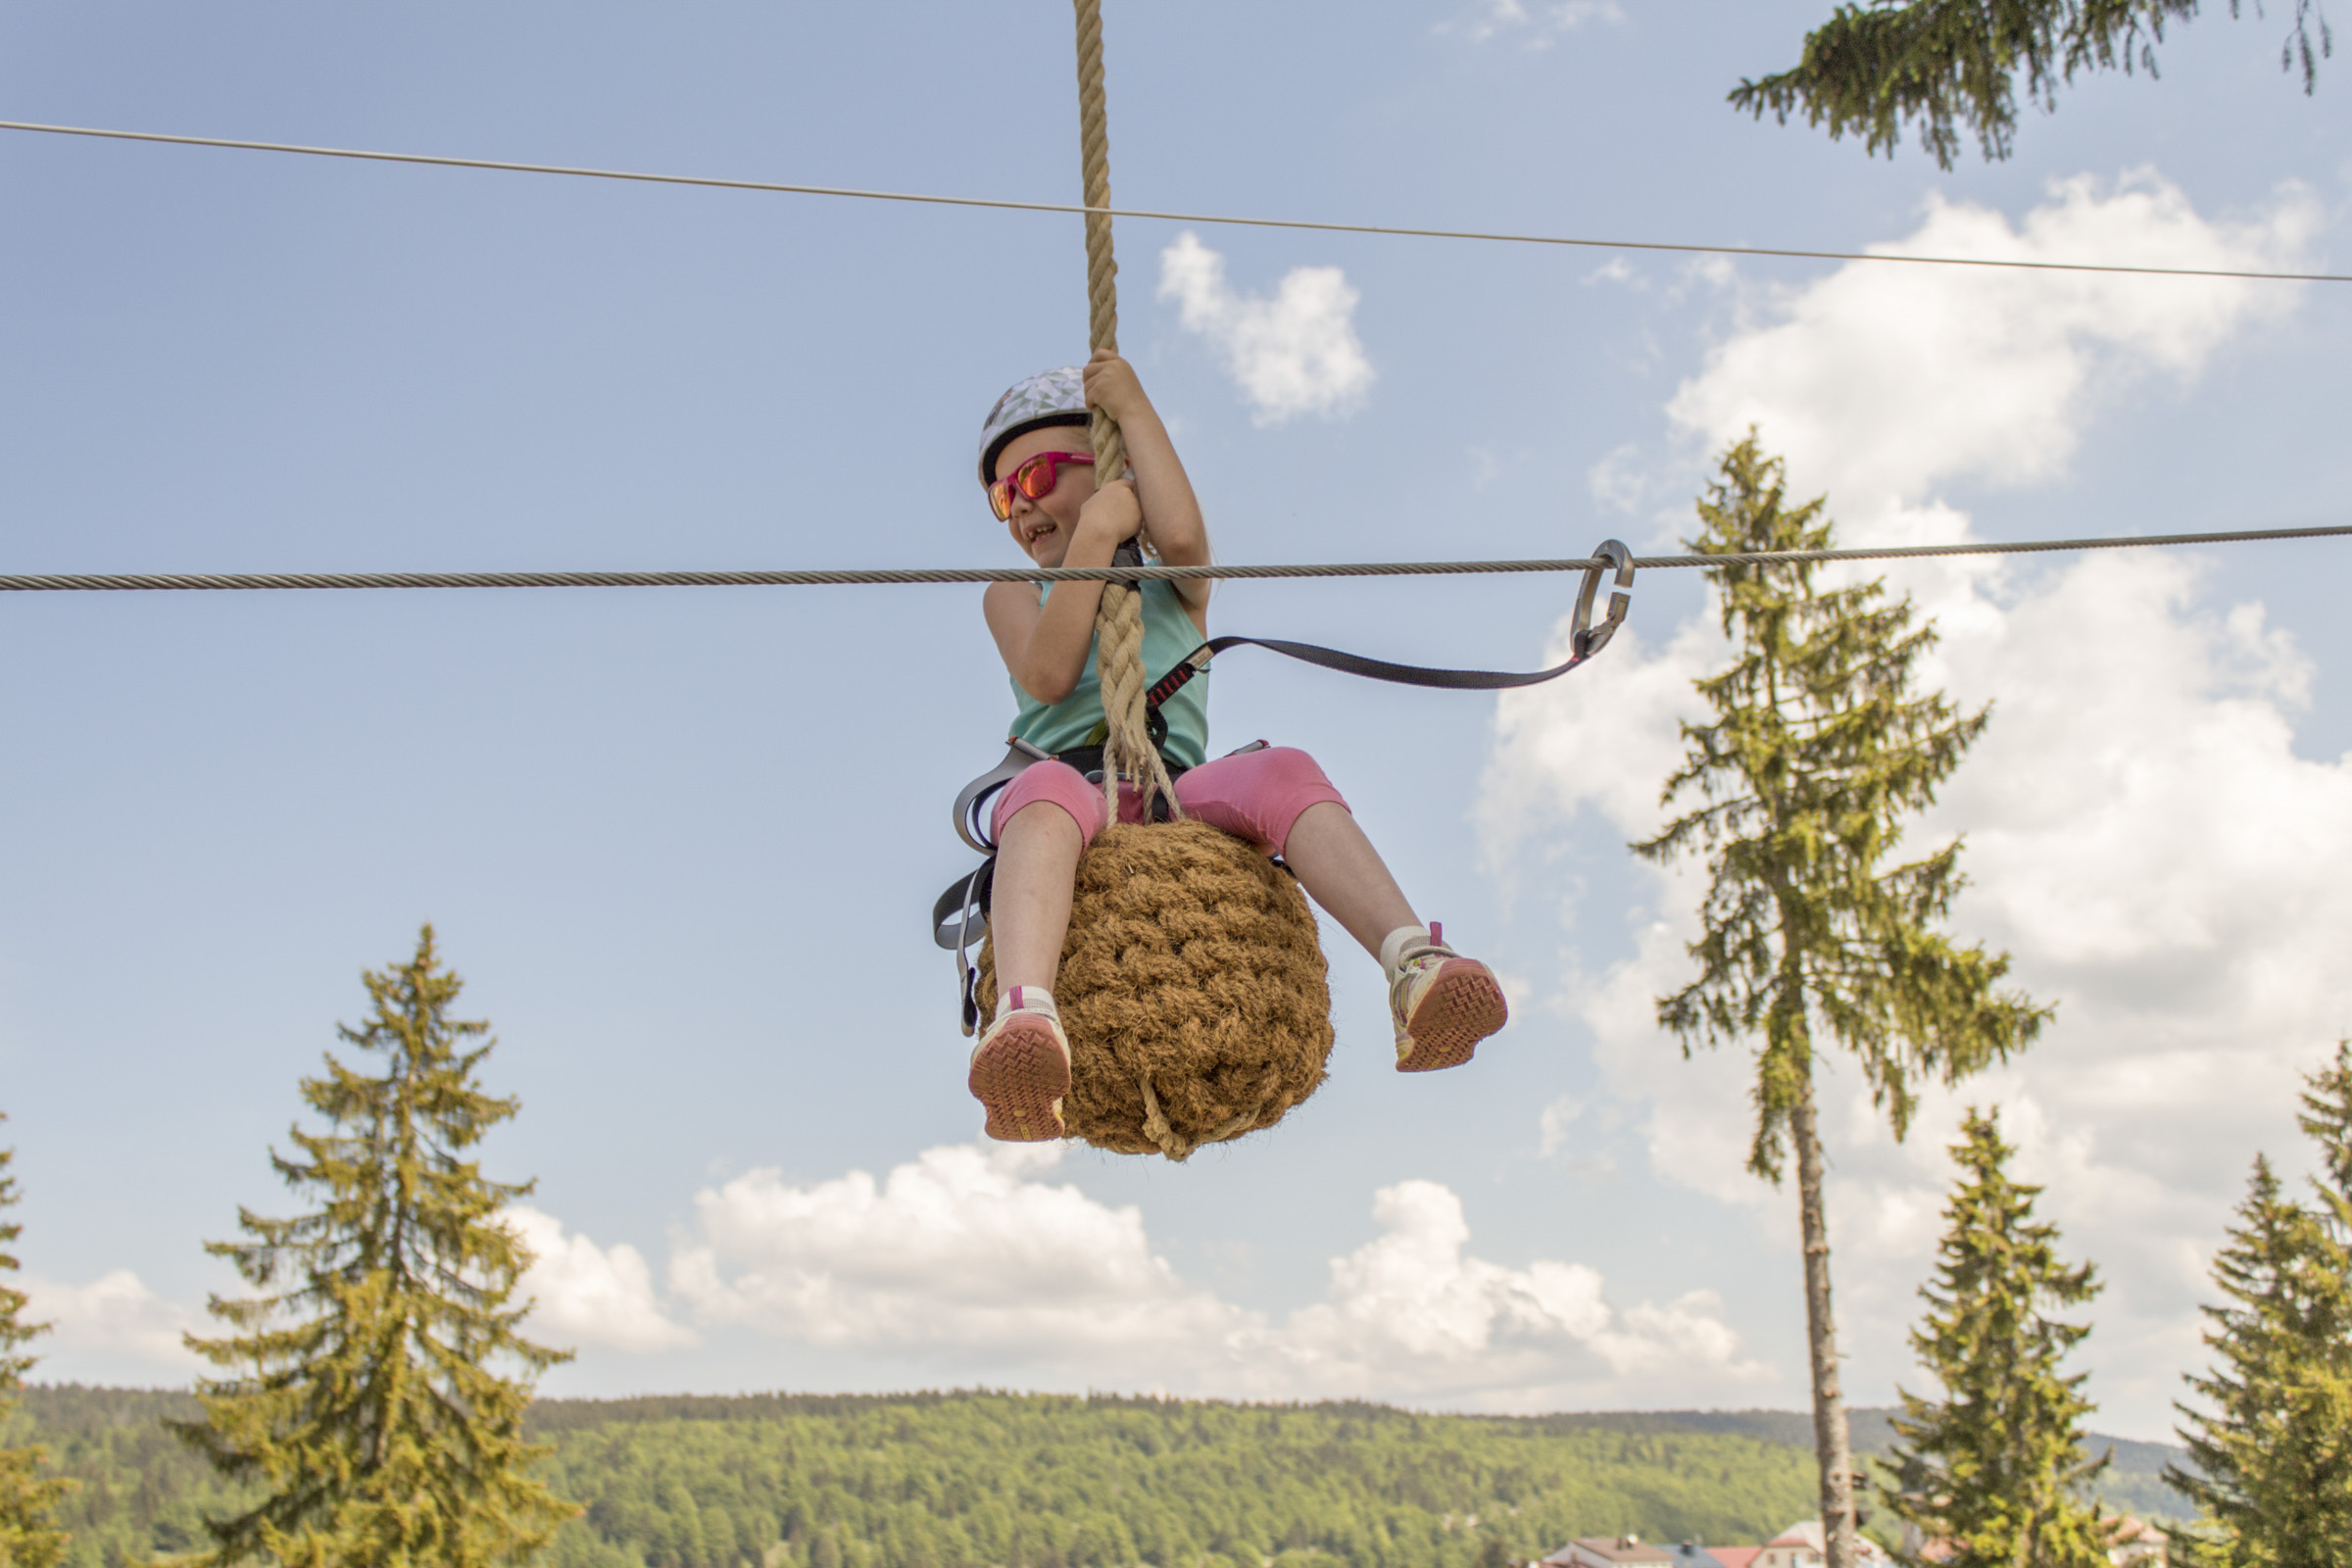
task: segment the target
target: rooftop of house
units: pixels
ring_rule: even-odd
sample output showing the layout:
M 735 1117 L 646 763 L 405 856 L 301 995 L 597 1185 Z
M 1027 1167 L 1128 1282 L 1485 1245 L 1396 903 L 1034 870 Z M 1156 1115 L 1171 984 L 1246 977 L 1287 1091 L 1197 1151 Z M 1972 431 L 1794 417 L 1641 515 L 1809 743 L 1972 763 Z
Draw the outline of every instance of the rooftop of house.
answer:
M 1676 1559 L 1671 1551 L 1631 1535 L 1612 1538 L 1578 1538 L 1543 1560 L 1548 1563 L 1564 1563 L 1572 1561 L 1579 1552 L 1587 1559 L 1609 1564 L 1673 1564 Z
M 1796 1548 L 1808 1549 L 1816 1553 L 1826 1553 L 1825 1534 L 1820 1519 L 1810 1519 L 1792 1524 L 1757 1550 Z M 1886 1552 L 1874 1542 L 1862 1537 L 1857 1543 L 1859 1560 L 1866 1563 L 1882 1564 L 1887 1561 Z M 1715 1554 L 1720 1558 L 1725 1548 L 1715 1548 Z

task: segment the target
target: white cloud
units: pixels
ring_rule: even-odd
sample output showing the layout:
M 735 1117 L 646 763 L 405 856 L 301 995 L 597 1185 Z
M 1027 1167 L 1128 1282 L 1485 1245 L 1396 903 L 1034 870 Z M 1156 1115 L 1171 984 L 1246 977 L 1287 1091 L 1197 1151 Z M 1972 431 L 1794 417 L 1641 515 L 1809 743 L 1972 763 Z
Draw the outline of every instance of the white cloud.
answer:
M 1589 490 L 1595 501 L 1611 510 L 1630 514 L 1641 509 L 1651 491 L 1651 477 L 1642 462 L 1640 447 L 1627 442 L 1613 449 L 1594 464 L 1588 471 Z
M 877 1182 L 863 1170 L 806 1186 L 787 1185 L 774 1170 L 756 1170 L 697 1196 L 695 1239 L 672 1254 L 670 1287 L 706 1323 L 748 1323 L 768 1333 L 814 1345 L 918 1354 L 927 1348 L 1053 1357 L 1111 1347 L 1216 1338 L 1241 1320 L 1210 1296 L 1187 1288 L 1148 1247 L 1139 1209 L 1104 1207 L 1074 1187 L 1028 1180 L 1059 1155 L 1053 1147 L 935 1148 Z
M 1227 280 L 1223 256 L 1201 244 L 1188 229 L 1161 253 L 1160 299 L 1176 302 L 1182 326 L 1210 342 L 1250 404 L 1256 423 L 1272 426 L 1303 414 L 1338 417 L 1358 409 L 1376 375 L 1351 320 L 1359 296 L 1338 267 L 1300 267 L 1286 273 L 1270 300 L 1243 296 Z
M 1526 0 L 1485 0 L 1468 15 L 1437 24 L 1439 33 L 1455 33 L 1479 44 L 1499 36 L 1511 37 L 1525 49 L 1538 50 L 1551 46 L 1560 36 L 1592 22 L 1623 24 L 1626 16 L 1616 0 L 1557 0 L 1530 5 Z
M 174 1371 L 190 1370 L 202 1363 L 182 1343 L 181 1335 L 197 1325 L 185 1309 L 158 1296 L 130 1270 L 114 1270 L 83 1286 L 73 1286 L 27 1275 L 19 1283 L 29 1299 L 26 1320 L 49 1323 L 52 1332 L 33 1344 L 33 1353 L 46 1356 L 50 1348 L 70 1353 L 76 1361 L 92 1357 L 117 1358 Z
M 1741 1358 L 1737 1335 L 1721 1320 L 1722 1302 L 1708 1292 L 1692 1293 L 1663 1307 L 1648 1302 L 1620 1313 L 1606 1302 L 1601 1275 L 1587 1265 L 1542 1260 L 1515 1270 L 1464 1254 L 1470 1233 L 1458 1197 L 1436 1182 L 1406 1181 L 1379 1191 L 1373 1210 L 1385 1234 L 1331 1266 L 1330 1299 L 1296 1312 L 1272 1344 L 1325 1393 L 1361 1388 L 1390 1395 L 1439 1396 L 1491 1408 L 1537 1409 L 1588 1401 L 1638 1387 L 1649 1397 L 1721 1397 L 1728 1390 L 1762 1377 L 1766 1369 Z
M 535 1301 L 529 1327 L 533 1338 L 562 1347 L 589 1346 L 648 1353 L 696 1344 L 694 1332 L 665 1315 L 656 1296 L 650 1269 L 641 1253 L 625 1243 L 602 1250 L 585 1235 L 566 1236 L 560 1220 L 533 1207 L 511 1207 L 505 1216 L 535 1256 L 517 1293 Z
M 1766 299 L 1772 320 L 1730 336 L 1668 405 L 1671 418 L 1719 447 L 1758 422 L 1807 493 L 1826 489 L 1851 525 L 1957 476 L 2022 485 L 2057 477 L 2092 416 L 2126 387 L 2153 372 L 2190 378 L 2222 342 L 2256 318 L 2285 312 L 2299 296 L 2298 286 L 2252 281 L 1849 264 L 1817 283 Z M 2319 207 L 2304 191 L 2288 190 L 2259 221 L 2231 225 L 2203 220 L 2179 190 L 2142 171 L 2106 191 L 2087 175 L 2064 181 L 2015 228 L 2001 214 L 1934 197 L 1917 232 L 1881 252 L 2035 261 L 2110 260 L 2134 265 L 2261 270 L 2293 262 L 2320 222 Z
M 537 1298 L 528 1329 L 533 1338 L 563 1346 L 581 1345 L 642 1352 L 677 1348 L 696 1343 L 694 1333 L 664 1317 L 652 1290 L 650 1271 L 640 1253 L 626 1245 L 601 1250 L 583 1235 L 566 1237 L 560 1220 L 535 1209 L 517 1206 L 506 1214 L 537 1258 L 521 1280 L 521 1294 Z M 114 1369 L 126 1362 L 183 1373 L 205 1365 L 182 1342 L 184 1332 L 211 1335 L 227 1331 L 157 1294 L 129 1270 L 115 1270 L 79 1287 L 28 1275 L 22 1283 L 30 1300 L 28 1319 L 52 1325 L 33 1349 L 45 1359 L 53 1353 L 72 1375 L 120 1376 Z
M 1539 1115 L 1540 1148 L 1539 1152 L 1542 1157 L 1550 1157 L 1568 1146 L 1570 1128 L 1582 1115 L 1587 1106 L 1574 1096 L 1563 1096 L 1546 1104 Z
M 1542 1259 L 1516 1270 L 1468 1254 L 1469 1227 L 1458 1197 L 1436 1183 L 1407 1180 L 1374 1196 L 1379 1237 L 1331 1263 L 1327 1298 L 1278 1322 L 1187 1282 L 1151 1247 L 1138 1209 L 1103 1205 L 1072 1186 L 1039 1179 L 1059 1155 L 1054 1148 L 934 1148 L 878 1181 L 863 1171 L 799 1186 L 759 1170 L 698 1196 L 696 1231 L 672 1254 L 670 1288 L 708 1326 L 738 1325 L 789 1341 L 915 1362 L 953 1377 L 1022 1377 L 1132 1387 L 1141 1375 L 1167 1390 L 1274 1397 L 1325 1395 L 1429 1397 L 1493 1408 L 1549 1408 L 1665 1380 L 1691 1396 L 1756 1375 L 1711 1297 L 1614 1308 L 1598 1274 L 1585 1265 Z
M 2116 1426 L 2160 1432 L 2181 1369 L 2195 1364 L 2203 1267 L 2256 1147 L 2300 1159 L 2279 1136 L 2295 1078 L 2333 1039 L 2352 993 L 2352 763 L 2296 757 L 2292 723 L 2313 672 L 2255 605 L 2206 606 L 2196 557 L 2152 553 L 2078 558 L 2034 569 L 1976 563 L 1908 566 L 1888 574 L 1936 616 L 1944 638 L 1927 677 L 1965 704 L 1995 703 L 1995 721 L 1912 841 L 1966 832 L 1972 879 L 1953 925 L 2014 956 L 2016 981 L 2060 1009 L 2042 1044 L 1963 1093 L 1998 1104 L 2073 1251 L 2098 1260 L 2111 1283 L 2083 1359 Z M 2054 481 L 2102 409 L 2188 382 L 2229 342 L 2285 311 L 2295 295 L 2278 284 L 2006 274 L 1851 264 L 1811 286 L 1767 299 L 1668 405 L 1674 422 L 1718 449 L 1756 421 L 1767 449 L 1788 454 L 1795 494 L 1827 492 L 1844 543 L 1966 539 L 1973 521 L 1936 493 L 1950 483 Z M 1656 791 L 1683 748 L 1676 725 L 1697 710 L 1690 681 L 1722 660 L 1710 618 L 1625 633 L 1578 681 L 1504 697 L 1482 810 L 1492 860 L 1501 866 L 1589 808 L 1618 840 L 1648 835 L 1662 819 Z M 1652 999 L 1688 979 L 1699 873 L 1636 871 L 1654 901 L 1632 914 L 1633 956 L 1564 987 L 1593 1034 L 1605 1091 L 1647 1111 L 1653 1164 L 1665 1178 L 1734 1203 L 1788 1203 L 1739 1170 L 1751 1118 L 1745 1054 L 1717 1051 L 1686 1063 L 1656 1026 Z M 1850 1068 L 1824 1086 L 1840 1304 L 1861 1387 L 1911 1376 L 1900 1337 L 1937 1234 L 1961 1095 L 1932 1094 L 1909 1147 L 1894 1147 Z M 2308 200 L 2291 190 L 2250 223 L 2208 223 L 2174 189 L 2143 173 L 2104 192 L 2088 180 L 2066 181 L 2022 223 L 1939 202 L 1898 250 L 2261 268 L 2291 261 L 2313 221 Z M 2086 518 L 2080 532 L 2125 532 L 2145 518 Z

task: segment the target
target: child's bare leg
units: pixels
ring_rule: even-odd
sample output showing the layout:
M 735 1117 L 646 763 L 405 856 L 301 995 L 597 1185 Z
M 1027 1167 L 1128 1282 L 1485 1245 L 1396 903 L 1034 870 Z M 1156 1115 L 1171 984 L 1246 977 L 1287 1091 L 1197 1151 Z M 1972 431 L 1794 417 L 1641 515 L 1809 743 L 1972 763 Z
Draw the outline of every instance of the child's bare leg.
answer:
M 1369 954 L 1379 957 L 1384 938 L 1397 929 L 1421 924 L 1382 858 L 1346 807 L 1325 800 L 1307 808 L 1294 822 L 1282 854 L 1303 887 Z M 1063 917 L 1066 922 L 1068 905 L 1065 891 Z
M 1223 830 L 1260 844 L 1275 842 L 1309 896 L 1378 960 L 1388 979 L 1400 1071 L 1428 1071 L 1468 1060 L 1477 1042 L 1502 1027 L 1508 1011 L 1500 987 L 1488 966 L 1458 955 L 1419 921 L 1383 861 L 1311 757 L 1293 748 L 1256 748 L 1201 764 L 1177 780 L 1178 793 L 1188 811 Z
M 1085 846 L 1079 827 L 1066 810 L 1051 802 L 1037 801 L 1016 811 L 1004 825 L 1000 840 L 992 892 L 991 922 L 999 996 L 1016 984 L 1052 991 L 1071 912 L 1075 870 Z
M 1311 896 L 1383 964 L 1391 979 L 1391 1004 L 1400 1071 L 1426 1071 L 1456 1065 L 1469 1059 L 1477 1043 L 1503 1026 L 1508 1009 L 1499 986 L 1487 966 L 1441 946 L 1419 921 L 1372 845 L 1345 807 L 1327 800 L 1308 807 L 1294 822 L 1282 853 Z
M 1046 799 L 1023 806 L 1003 824 L 990 909 L 999 996 L 987 999 L 990 1020 L 973 1054 L 967 1087 L 987 1109 L 987 1136 L 1007 1141 L 1038 1141 L 1063 1137 L 1066 1128 L 1059 1109 L 1070 1085 L 1070 1053 L 1050 997 L 1071 909 L 1075 871 L 1086 841 L 1068 808 Z

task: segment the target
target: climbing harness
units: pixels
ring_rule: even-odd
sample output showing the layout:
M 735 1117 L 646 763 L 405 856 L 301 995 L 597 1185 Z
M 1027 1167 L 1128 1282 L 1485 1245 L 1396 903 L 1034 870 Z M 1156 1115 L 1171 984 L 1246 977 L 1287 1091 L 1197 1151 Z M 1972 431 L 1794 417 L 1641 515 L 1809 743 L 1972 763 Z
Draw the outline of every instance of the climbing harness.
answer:
M 965 844 L 985 857 L 981 864 L 947 888 L 935 902 L 931 917 L 935 944 L 956 954 L 962 1034 L 972 1037 L 980 1020 L 979 972 L 967 956 L 972 943 L 986 935 L 998 847 L 989 833 L 990 802 L 1028 767 L 1039 761 L 1059 761 L 1076 769 L 1093 784 L 1102 781 L 1103 748 L 1093 744 L 1051 755 L 1018 737 L 1009 737 L 1005 759 L 994 768 L 970 781 L 957 796 L 953 812 L 956 831 Z M 1164 822 L 1174 819 L 1168 799 L 1154 799 L 1151 820 Z M 1238 756 L 1265 748 L 1268 743 L 1260 739 L 1228 755 Z M 1161 756 L 1171 781 L 1189 769 L 1168 761 Z

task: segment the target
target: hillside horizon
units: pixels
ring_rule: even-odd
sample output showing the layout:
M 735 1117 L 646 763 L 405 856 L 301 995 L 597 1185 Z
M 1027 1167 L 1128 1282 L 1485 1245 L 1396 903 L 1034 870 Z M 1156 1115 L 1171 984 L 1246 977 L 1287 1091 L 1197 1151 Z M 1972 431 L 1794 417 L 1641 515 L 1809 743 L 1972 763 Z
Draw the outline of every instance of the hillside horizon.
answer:
M 1816 1512 L 1809 1415 L 1766 1408 L 1479 1414 L 1429 1411 L 1370 1400 L 1264 1401 L 952 1389 L 848 1394 L 655 1395 L 536 1400 L 525 1417 L 528 1434 L 554 1449 L 539 1474 L 586 1513 L 558 1536 L 547 1568 L 895 1568 L 1007 1563 L 1082 1568 L 1102 1564 L 1292 1561 L 1309 1568 L 1452 1568 L 1473 1563 L 1492 1538 L 1526 1558 L 1576 1536 L 1637 1533 L 1651 1540 L 1760 1541 Z M 188 1391 L 31 1384 L 0 1440 L 48 1444 L 54 1471 L 83 1482 L 63 1512 L 77 1538 L 70 1568 L 101 1568 L 122 1552 L 185 1551 L 201 1544 L 201 1520 L 253 1500 L 221 1483 L 164 1425 L 200 1414 Z M 2090 1433 L 2089 1449 L 2116 1456 L 2096 1490 L 2108 1508 L 2165 1522 L 2190 1511 L 2160 1478 L 2180 1449 Z M 1856 1455 L 1883 1455 L 1892 1439 L 1888 1408 L 1851 1411 Z

